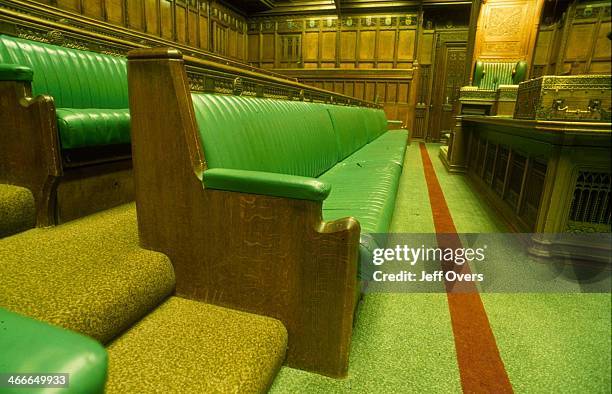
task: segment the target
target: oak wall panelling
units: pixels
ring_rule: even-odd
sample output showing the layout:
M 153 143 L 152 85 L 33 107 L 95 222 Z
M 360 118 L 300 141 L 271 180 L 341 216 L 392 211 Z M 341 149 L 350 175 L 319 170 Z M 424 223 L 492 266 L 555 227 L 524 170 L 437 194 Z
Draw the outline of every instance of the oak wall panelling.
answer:
M 611 45 L 607 35 L 611 29 L 611 2 L 592 1 L 583 3 L 572 3 L 558 20 L 549 20 L 540 27 L 538 35 L 532 70 L 534 77 L 546 74 L 566 75 L 587 74 L 611 74 Z
M 117 25 L 203 50 L 207 50 L 242 61 L 247 61 L 247 44 L 246 30 L 247 22 L 246 18 L 214 0 L 36 0 L 37 2 L 51 5 L 63 10 Z
M 413 65 L 417 51 L 418 13 L 407 14 L 363 16 L 353 15 L 338 17 L 334 15 L 268 17 L 250 19 L 248 29 L 248 61 L 254 66 L 266 68 L 297 78 L 302 82 L 325 89 L 359 98 L 368 98 L 383 105 L 389 118 L 401 120 L 411 127 L 414 107 L 411 82 L 414 74 Z M 301 45 L 299 61 L 287 61 L 287 42 L 297 42 Z M 287 38 L 295 35 L 301 38 L 296 41 L 291 41 Z M 386 74 L 382 69 L 394 70 Z

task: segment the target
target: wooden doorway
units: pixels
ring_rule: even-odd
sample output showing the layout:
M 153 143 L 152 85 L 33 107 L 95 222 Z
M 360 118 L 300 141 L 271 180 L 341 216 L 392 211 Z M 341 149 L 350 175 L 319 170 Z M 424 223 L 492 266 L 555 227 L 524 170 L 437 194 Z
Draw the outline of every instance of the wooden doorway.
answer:
M 453 128 L 458 102 L 460 88 L 463 84 L 466 60 L 466 52 L 467 46 L 465 41 L 445 41 L 436 46 L 435 61 L 433 75 L 431 102 L 429 113 L 426 138 L 427 141 L 438 141 L 442 133 Z

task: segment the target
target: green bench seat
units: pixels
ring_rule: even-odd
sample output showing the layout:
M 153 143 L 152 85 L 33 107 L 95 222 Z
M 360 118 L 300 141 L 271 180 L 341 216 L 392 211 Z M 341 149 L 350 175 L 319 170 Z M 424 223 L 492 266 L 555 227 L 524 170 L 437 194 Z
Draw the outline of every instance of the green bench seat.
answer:
M 383 164 L 392 163 L 403 167 L 403 160 L 406 148 L 406 143 L 409 133 L 405 130 L 390 130 L 382 135 L 378 138 L 349 156 L 339 164 L 358 163 L 379 163 Z
M 348 165 L 336 166 L 318 179 L 332 184 L 331 192 L 323 204 L 323 214 L 325 220 L 335 220 L 343 217 L 352 216 L 360 222 L 362 233 L 382 233 L 387 232 L 393 215 L 395 199 L 401 168 L 393 163 L 384 166 L 368 164 L 359 165 L 353 163 Z
M 56 110 L 59 131 L 63 149 L 69 149 L 98 146 L 102 145 L 125 144 L 130 144 L 130 115 L 128 109 L 75 109 L 61 108 Z
M 22 39 L 0 34 L 0 65 L 17 65 L 12 74 L 16 80 L 32 79 L 32 96 L 45 95 L 53 97 L 62 149 L 69 149 L 114 144 L 126 144 L 130 142 L 126 58 L 73 49 Z M 10 73 L 4 73 L 3 80 L 10 79 Z M 26 68 L 34 72 L 28 73 Z

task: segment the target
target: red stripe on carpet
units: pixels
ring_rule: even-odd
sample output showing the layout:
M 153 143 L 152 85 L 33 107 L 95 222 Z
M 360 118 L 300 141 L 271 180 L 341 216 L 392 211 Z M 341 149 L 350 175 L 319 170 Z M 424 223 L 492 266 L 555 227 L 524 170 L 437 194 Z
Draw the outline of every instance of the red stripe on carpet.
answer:
M 478 292 L 472 282 L 456 282 L 457 284 L 446 282 L 446 289 L 463 391 L 467 393 L 512 393 L 513 389 L 503 363 L 485 310 Z M 461 241 L 456 233 L 456 229 L 443 193 L 424 143 L 420 143 L 420 149 L 438 243 L 439 247 L 444 248 L 448 247 L 453 248 L 461 247 Z M 454 270 L 461 273 L 470 273 L 468 263 L 458 266 L 452 263 L 443 265 L 444 270 Z

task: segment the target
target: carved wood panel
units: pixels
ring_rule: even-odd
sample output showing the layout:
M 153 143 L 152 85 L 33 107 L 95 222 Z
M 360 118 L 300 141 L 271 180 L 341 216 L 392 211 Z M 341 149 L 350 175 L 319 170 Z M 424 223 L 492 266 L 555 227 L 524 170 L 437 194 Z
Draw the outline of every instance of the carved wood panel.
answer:
M 510 60 L 525 60 L 530 61 L 534 46 L 543 0 L 489 0 L 481 6 L 477 29 L 473 61 L 481 59 Z

